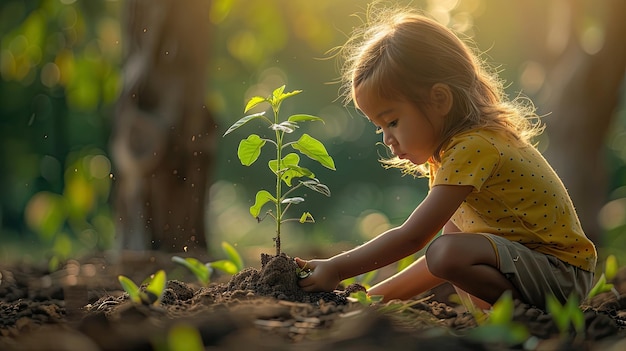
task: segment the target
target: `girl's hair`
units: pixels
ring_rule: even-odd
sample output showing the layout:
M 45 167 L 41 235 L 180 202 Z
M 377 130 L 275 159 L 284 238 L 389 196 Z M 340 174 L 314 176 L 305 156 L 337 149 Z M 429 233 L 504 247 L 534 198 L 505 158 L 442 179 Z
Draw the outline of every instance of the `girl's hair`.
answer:
M 445 121 L 440 142 L 430 162 L 435 164 L 441 162 L 441 152 L 452 137 L 460 132 L 477 128 L 497 130 L 507 134 L 521 144 L 527 143 L 544 129 L 538 122 L 534 107 L 529 100 L 518 97 L 510 102 L 505 94 L 502 80 L 480 60 L 478 55 L 453 32 L 441 24 L 409 9 L 384 9 L 374 14 L 370 7 L 368 22 L 364 28 L 357 29 L 342 48 L 344 63 L 342 75 L 344 92 L 347 104 L 354 99 L 354 91 L 358 87 L 377 93 L 380 97 L 388 99 L 406 100 L 421 108 L 428 103 L 428 92 L 435 83 L 444 83 L 450 87 L 453 97 L 453 106 Z M 415 175 L 427 175 L 428 166 L 416 165 L 407 160 L 395 158 L 381 160 L 384 166 L 402 169 L 403 173 Z

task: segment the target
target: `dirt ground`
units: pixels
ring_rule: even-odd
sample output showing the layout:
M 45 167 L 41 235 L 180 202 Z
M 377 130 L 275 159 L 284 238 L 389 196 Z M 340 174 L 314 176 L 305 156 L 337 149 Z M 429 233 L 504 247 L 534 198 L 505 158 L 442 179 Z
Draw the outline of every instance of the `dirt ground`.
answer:
M 102 256 L 67 261 L 54 273 L 36 265 L 8 264 L 0 267 L 0 350 L 14 351 L 23 350 L 187 350 L 192 348 L 175 341 L 179 331 L 190 331 L 203 345 L 204 350 L 400 350 L 586 350 L 617 351 L 626 350 L 626 270 L 622 269 L 614 282 L 621 296 L 606 292 L 582 303 L 586 327 L 585 333 L 560 334 L 552 316 L 539 309 L 516 302 L 513 322 L 522 324 L 531 334 L 523 344 L 506 341 L 507 330 L 486 328 L 477 324 L 474 317 L 438 294 L 421 296 L 409 301 L 395 301 L 367 306 L 347 297 L 363 287 L 355 285 L 330 293 L 307 294 L 298 288 L 294 262 L 285 256 L 275 257 L 263 256 L 260 268 L 247 268 L 232 277 L 222 276 L 206 287 L 201 287 L 184 267 L 172 263 L 171 255 L 148 254 L 112 260 Z M 165 269 L 168 275 L 168 284 L 160 304 L 155 306 L 134 305 L 121 288 L 116 276 L 123 274 L 139 283 L 158 269 Z

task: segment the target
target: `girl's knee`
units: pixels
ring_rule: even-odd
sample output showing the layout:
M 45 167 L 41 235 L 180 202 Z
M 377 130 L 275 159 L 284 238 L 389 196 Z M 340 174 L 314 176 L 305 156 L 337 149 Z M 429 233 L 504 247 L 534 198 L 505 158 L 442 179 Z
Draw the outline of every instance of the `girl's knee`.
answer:
M 453 262 L 450 258 L 450 250 L 449 239 L 445 236 L 440 236 L 432 241 L 425 252 L 425 257 L 428 269 L 435 276 L 441 278 L 445 278 L 450 269 L 452 269 Z

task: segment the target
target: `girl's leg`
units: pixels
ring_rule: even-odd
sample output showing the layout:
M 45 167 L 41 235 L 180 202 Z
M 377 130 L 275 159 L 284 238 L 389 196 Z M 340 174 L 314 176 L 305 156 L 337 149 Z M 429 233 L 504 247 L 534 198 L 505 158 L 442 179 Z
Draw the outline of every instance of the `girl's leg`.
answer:
M 441 236 L 433 241 L 428 248 L 425 256 L 428 270 L 436 277 L 448 281 L 456 287 L 489 304 L 494 304 L 504 291 L 510 290 L 514 298 L 520 299 L 521 295 L 508 279 L 498 269 L 497 255 L 491 241 L 482 235 L 463 233 L 455 233 Z
M 424 255 L 405 269 L 389 278 L 377 284 L 368 290 L 369 295 L 384 295 L 384 301 L 389 301 L 395 299 L 405 300 L 429 290 L 445 282 L 443 279 L 433 276 L 428 269 Z

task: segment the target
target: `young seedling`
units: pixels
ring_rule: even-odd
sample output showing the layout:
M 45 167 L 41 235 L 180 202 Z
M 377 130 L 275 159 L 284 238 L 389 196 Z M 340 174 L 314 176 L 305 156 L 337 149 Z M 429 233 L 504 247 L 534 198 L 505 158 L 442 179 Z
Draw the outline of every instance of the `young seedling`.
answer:
M 285 120 L 279 119 L 280 108 L 283 101 L 288 98 L 301 93 L 301 90 L 284 93 L 285 85 L 275 89 L 269 97 L 254 96 L 245 105 L 244 113 L 261 104 L 265 103 L 269 104 L 273 113 L 272 119 L 265 116 L 265 112 L 256 113 L 243 117 L 233 124 L 224 134 L 224 137 L 251 120 L 258 119 L 267 123 L 270 129 L 274 131 L 274 139 L 263 138 L 255 133 L 240 141 L 237 154 L 240 161 L 244 166 L 250 166 L 259 158 L 262 148 L 268 143 L 274 146 L 276 158 L 269 161 L 268 166 L 276 177 L 275 188 L 273 194 L 266 190 L 261 190 L 256 193 L 254 205 L 250 207 L 250 214 L 260 222 L 265 216 L 259 217 L 263 206 L 269 202 L 274 204 L 274 211 L 270 210 L 265 213 L 275 220 L 276 233 L 275 242 L 277 256 L 281 254 L 281 225 L 286 221 L 314 222 L 313 216 L 308 212 L 303 212 L 299 218 L 285 218 L 285 214 L 291 205 L 298 204 L 305 200 L 301 197 L 289 197 L 295 190 L 303 186 L 329 197 L 331 192 L 328 187 L 320 182 L 310 170 L 299 165 L 300 157 L 297 153 L 286 153 L 285 149 L 289 147 L 318 162 L 328 169 L 335 170 L 335 164 L 325 147 L 320 141 L 305 133 L 298 140 L 289 141 L 285 139 L 287 135 L 295 132 L 300 122 L 313 121 L 323 121 L 321 118 L 306 114 L 298 114 L 292 115 Z M 296 178 L 305 178 L 294 185 L 292 181 Z M 282 187 L 283 183 L 291 189 L 284 192 Z
M 350 297 L 354 299 L 362 305 L 365 306 L 369 306 L 380 302 L 385 297 L 381 295 L 370 295 L 363 291 L 357 291 L 357 292 L 350 294 Z
M 207 286 L 210 282 L 210 277 L 214 268 L 227 274 L 234 275 L 243 269 L 243 261 L 238 251 L 230 244 L 225 241 L 221 243 L 222 249 L 228 258 L 223 260 L 219 260 L 214 262 L 203 263 L 197 259 L 192 257 L 183 258 L 178 256 L 173 256 L 172 261 L 182 265 L 191 271 L 203 286 Z
M 617 261 L 616 257 L 613 255 L 609 255 L 606 260 L 605 265 L 605 269 L 594 286 L 590 291 L 586 299 L 590 299 L 599 294 L 605 292 L 613 292 L 619 299 L 620 294 L 615 288 L 613 284 L 607 282 L 614 278 L 617 273 L 619 267 Z
M 153 305 L 159 303 L 161 299 L 167 283 L 165 271 L 159 269 L 159 271 L 147 278 L 141 285 L 146 285 L 145 289 L 143 290 L 138 286 L 129 278 L 119 274 L 118 279 L 122 287 L 128 294 L 131 301 L 136 304 Z
M 510 291 L 506 291 L 493 306 L 489 314 L 480 311 L 477 319 L 478 327 L 470 331 L 470 336 L 478 340 L 495 343 L 505 344 L 510 346 L 520 344 L 529 338 L 529 333 L 527 329 L 524 325 L 513 320 L 514 312 L 514 302 Z
M 577 336 L 584 337 L 585 329 L 585 318 L 583 313 L 579 307 L 579 300 L 575 295 L 571 295 L 563 306 L 553 295 L 549 294 L 546 298 L 546 304 L 547 312 L 551 314 L 554 321 L 559 331 L 562 338 L 566 338 L 569 334 L 570 326 L 573 326 Z

